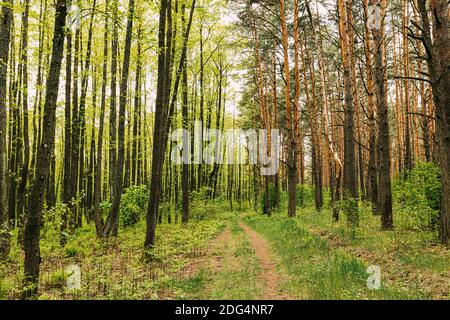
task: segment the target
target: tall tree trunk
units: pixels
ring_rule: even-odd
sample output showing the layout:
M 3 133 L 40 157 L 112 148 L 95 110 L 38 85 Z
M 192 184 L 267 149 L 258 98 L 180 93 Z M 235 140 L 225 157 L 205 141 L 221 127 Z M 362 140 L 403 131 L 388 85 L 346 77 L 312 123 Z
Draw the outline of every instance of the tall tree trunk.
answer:
M 380 29 L 372 29 L 374 41 L 375 55 L 375 66 L 374 70 L 376 89 L 377 107 L 379 122 L 378 149 L 379 147 L 379 180 L 381 188 L 379 194 L 378 209 L 381 215 L 382 229 L 388 230 L 393 228 L 392 203 L 391 180 L 390 171 L 391 173 L 390 150 L 389 123 L 387 99 L 387 89 L 385 86 L 384 75 L 386 71 L 386 66 L 383 57 L 384 40 L 382 37 L 384 25 L 384 15 L 382 13 Z M 379 6 L 379 0 L 371 0 L 371 6 Z M 384 7 L 379 10 L 384 13 Z
M 410 93 L 410 80 L 408 79 L 410 75 L 409 70 L 409 45 L 408 47 L 409 39 L 407 38 L 408 18 L 408 7 L 409 0 L 403 0 L 403 17 L 402 21 L 403 35 L 403 73 L 405 78 L 404 83 L 404 93 L 405 101 L 404 99 L 405 109 L 405 126 L 404 130 L 405 139 L 404 137 L 405 152 L 404 157 L 405 173 L 405 177 L 407 176 L 409 171 L 413 168 L 412 156 L 411 137 L 411 126 Z
M 142 66 L 141 57 L 141 44 L 142 30 L 139 24 L 137 35 L 138 40 L 137 49 L 136 76 L 135 85 L 134 110 L 133 125 L 133 130 L 132 141 L 133 139 L 132 156 L 131 154 L 132 161 L 131 176 L 132 184 L 138 184 L 139 175 L 138 174 L 138 158 L 139 154 L 138 150 L 140 142 L 140 139 L 138 138 L 140 122 L 141 97 L 141 70 Z
M 103 62 L 102 87 L 99 125 L 97 148 L 97 161 L 95 170 L 94 191 L 94 210 L 93 217 L 96 228 L 97 236 L 101 237 L 103 231 L 104 223 L 100 211 L 100 207 L 102 176 L 103 145 L 103 139 L 104 123 L 106 104 L 106 93 L 108 57 L 108 45 L 109 37 L 108 26 L 109 20 L 108 15 L 105 15 L 104 32 Z M 105 6 L 106 12 L 109 8 L 109 1 L 106 0 Z
M 369 0 L 364 0 L 364 9 L 366 21 L 365 26 L 365 49 L 366 67 L 367 89 L 367 100 L 369 124 L 369 151 L 368 174 L 370 197 L 372 204 L 372 210 L 373 214 L 378 214 L 378 186 L 377 163 L 376 157 L 377 153 L 376 142 L 376 125 L 374 107 L 374 96 L 375 92 L 372 65 L 372 49 L 369 26 Z
M 117 236 L 118 234 L 119 218 L 119 209 L 120 201 L 123 189 L 123 175 L 125 151 L 125 124 L 128 84 L 131 49 L 132 35 L 134 12 L 134 8 L 135 4 L 134 0 L 129 0 L 129 6 L 124 53 L 123 63 L 120 87 L 119 110 L 118 144 L 118 148 L 117 161 L 114 165 L 114 195 L 110 212 L 103 235 L 108 238 L 110 235 Z
M 159 54 L 158 52 L 158 74 L 155 113 L 155 122 L 161 125 L 155 126 L 153 142 L 152 161 L 152 168 L 150 194 L 146 220 L 147 226 L 144 248 L 151 249 L 155 246 L 155 234 L 159 210 L 162 182 L 162 172 L 168 133 L 170 126 L 170 120 L 176 98 L 187 49 L 187 45 L 195 7 L 196 0 L 193 0 L 190 12 L 189 20 L 185 31 L 183 47 L 179 65 L 177 71 L 177 77 L 175 83 L 171 102 L 169 106 L 169 110 L 164 110 L 164 103 L 169 101 L 168 96 L 170 93 L 171 82 L 170 75 L 170 50 L 162 50 L 166 44 L 166 38 L 169 45 L 171 42 L 171 27 L 168 26 L 167 38 L 165 33 L 166 26 L 166 22 L 171 22 L 170 16 L 168 11 L 171 10 L 170 0 L 161 0 L 158 41 Z
M 343 192 L 348 224 L 351 226 L 356 226 L 359 224 L 358 211 L 358 185 L 356 172 L 355 149 L 354 118 L 353 91 L 351 77 L 351 67 L 350 63 L 351 57 L 351 53 L 350 46 L 354 46 L 349 36 L 349 29 L 352 24 L 348 20 L 348 16 L 347 12 L 352 9 L 352 5 L 351 0 L 347 1 L 343 0 L 338 0 L 339 22 L 340 42 L 343 66 L 343 76 L 345 92 L 345 107 L 344 136 L 344 171 Z
M 117 28 L 118 10 L 118 0 L 113 0 L 111 5 L 113 26 L 112 29 L 112 37 L 111 60 L 111 73 L 110 96 L 109 126 L 109 179 L 110 199 L 115 198 L 114 189 L 114 171 L 117 155 L 117 112 L 116 108 L 117 92 L 117 82 L 118 46 L 118 32 Z
M 72 127 L 71 134 L 72 132 L 71 143 L 71 163 L 70 167 L 71 177 L 70 179 L 71 183 L 70 190 L 71 194 L 70 197 L 71 201 L 70 208 L 71 209 L 70 213 L 68 226 L 70 231 L 73 232 L 77 225 L 77 219 L 79 210 L 77 202 L 78 198 L 79 161 L 80 155 L 79 151 L 80 141 L 79 143 L 80 135 L 79 99 L 79 76 L 80 54 L 81 38 L 80 23 L 75 20 L 76 25 L 73 56 L 73 76 L 72 99 Z M 81 10 L 81 8 L 77 8 L 76 10 Z M 79 16 L 77 19 L 81 19 Z
M 442 243 L 446 244 L 450 244 L 450 96 L 448 90 L 450 87 L 450 28 L 449 5 L 448 0 L 437 0 L 431 1 L 429 10 L 432 16 L 432 32 L 429 16 L 426 7 L 426 0 L 418 0 L 418 6 L 422 21 L 422 40 L 427 52 L 427 63 L 431 80 L 436 121 L 436 138 L 438 149 L 438 163 L 442 172 L 442 190 L 440 214 L 440 225 L 439 236 Z
M 67 12 L 66 0 L 58 0 L 56 4 L 56 13 L 54 26 L 52 56 L 49 72 L 46 85 L 46 95 L 44 107 L 43 132 L 42 141 L 37 155 L 36 170 L 36 178 L 31 188 L 29 196 L 29 203 L 26 215 L 24 238 L 24 246 L 25 252 L 24 267 L 23 298 L 28 298 L 37 294 L 39 274 L 39 268 L 41 260 L 40 253 L 40 229 L 44 198 L 44 192 L 46 188 L 48 175 L 52 159 L 54 155 L 55 139 L 56 113 L 56 106 L 59 88 L 59 79 L 61 68 L 61 61 L 63 56 L 65 32 L 65 24 Z
M 23 218 L 23 211 L 26 204 L 26 199 L 25 197 L 27 189 L 28 176 L 30 157 L 30 148 L 28 124 L 29 120 L 28 111 L 28 27 L 29 7 L 30 5 L 29 0 L 24 1 L 24 11 L 22 17 L 21 53 L 20 64 L 22 76 L 22 84 L 21 88 L 22 92 L 22 102 L 23 124 L 23 147 L 24 149 L 22 166 L 20 174 L 20 181 L 17 193 L 17 219 L 22 222 Z
M 68 28 L 66 38 L 67 38 L 66 45 L 66 62 L 65 97 L 65 107 L 64 130 L 64 153 L 63 174 L 62 197 L 62 202 L 69 207 L 63 209 L 61 220 L 62 218 L 60 229 L 60 243 L 62 246 L 66 244 L 67 240 L 68 219 L 72 194 L 71 189 L 72 184 L 71 179 L 71 126 L 71 94 L 72 72 L 72 39 L 70 30 Z
M 293 218 L 296 214 L 296 180 L 297 176 L 296 163 L 296 148 L 295 135 L 293 127 L 292 114 L 290 103 L 291 103 L 290 86 L 289 57 L 288 32 L 287 30 L 285 12 L 285 4 L 284 0 L 280 0 L 280 12 L 282 32 L 282 41 L 284 57 L 284 75 L 286 84 L 285 87 L 286 120 L 287 141 L 288 163 L 287 167 L 288 171 L 288 216 Z
M 187 159 L 183 159 L 182 172 L 182 223 L 187 223 L 189 219 L 189 199 L 190 201 L 189 178 L 190 175 L 189 170 L 189 164 Z M 188 82 L 187 63 L 187 59 L 184 59 L 183 64 L 182 96 L 182 114 L 183 128 L 188 130 L 189 121 L 188 108 Z M 186 24 L 185 19 L 185 5 L 183 2 L 182 9 L 182 19 L 183 33 L 185 33 Z M 190 137 L 183 137 L 183 151 L 186 150 L 189 143 Z
M 9 254 L 10 246 L 9 224 L 8 213 L 8 204 L 7 195 L 8 191 L 7 184 L 7 145 L 6 141 L 7 123 L 6 100 L 7 102 L 7 71 L 10 45 L 12 12 L 13 0 L 9 0 L 2 7 L 0 19 L 0 260 L 4 259 Z

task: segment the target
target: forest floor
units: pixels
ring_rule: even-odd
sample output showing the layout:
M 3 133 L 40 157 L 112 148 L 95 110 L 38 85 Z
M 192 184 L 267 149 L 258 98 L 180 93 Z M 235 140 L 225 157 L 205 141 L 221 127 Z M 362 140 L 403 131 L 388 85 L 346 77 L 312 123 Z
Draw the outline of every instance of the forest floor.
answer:
M 328 222 L 329 215 L 305 210 L 294 220 L 279 214 L 269 217 L 252 214 L 247 214 L 228 222 L 224 232 L 212 242 L 211 249 L 202 257 L 193 263 L 195 271 L 184 277 L 177 280 L 178 288 L 182 288 L 183 295 L 170 298 L 209 299 L 450 299 L 450 253 L 448 249 L 435 243 L 426 236 L 418 239 L 416 232 L 401 230 L 387 232 L 378 230 L 375 223 L 378 217 L 367 216 L 362 218 L 367 227 L 352 231 L 347 228 L 344 221 L 337 223 Z M 369 266 L 377 266 L 380 271 L 380 287 L 372 289 L 368 288 Z
M 379 218 L 368 214 L 361 214 L 361 226 L 355 230 L 351 230 L 346 226 L 345 219 L 337 223 L 331 222 L 329 209 L 319 213 L 312 209 L 299 209 L 298 217 L 288 218 L 280 212 L 268 217 L 248 211 L 232 212 L 222 212 L 213 219 L 192 222 L 185 226 L 163 223 L 158 228 L 157 246 L 153 253 L 153 260 L 149 263 L 144 262 L 142 245 L 146 227 L 143 222 L 134 227 L 123 229 L 116 240 L 96 240 L 92 226 L 86 225 L 73 236 L 65 248 L 59 246 L 57 236 L 50 231 L 44 234 L 41 249 L 43 260 L 41 268 L 40 299 L 267 299 L 450 299 L 450 250 L 437 244 L 432 235 L 399 228 L 393 231 L 379 231 Z M 23 256 L 19 247 L 14 243 L 9 261 L 0 266 L 0 299 L 15 299 L 19 297 Z M 66 287 L 68 265 L 78 265 L 81 270 L 81 289 L 69 291 Z M 368 266 L 380 267 L 381 283 L 378 289 L 368 289 Z

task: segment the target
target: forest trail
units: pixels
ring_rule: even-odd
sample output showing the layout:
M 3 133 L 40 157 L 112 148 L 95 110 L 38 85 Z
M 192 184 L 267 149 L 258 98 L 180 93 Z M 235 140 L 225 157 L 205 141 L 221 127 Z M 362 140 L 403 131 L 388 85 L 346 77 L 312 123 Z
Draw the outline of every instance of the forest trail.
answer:
M 203 255 L 190 262 L 183 273 L 183 277 L 177 281 L 184 294 L 183 298 L 196 299 L 232 300 L 236 299 L 285 300 L 292 298 L 282 291 L 283 277 L 277 270 L 277 259 L 266 240 L 242 221 L 236 219 L 232 221 L 227 221 L 222 232 L 211 241 Z
M 275 260 L 268 244 L 264 238 L 240 220 L 239 225 L 245 232 L 248 236 L 255 251 L 262 269 L 260 276 L 264 284 L 264 293 L 261 299 L 268 300 L 288 300 L 291 298 L 286 293 L 280 292 L 281 282 L 280 276 L 276 270 L 276 260 Z

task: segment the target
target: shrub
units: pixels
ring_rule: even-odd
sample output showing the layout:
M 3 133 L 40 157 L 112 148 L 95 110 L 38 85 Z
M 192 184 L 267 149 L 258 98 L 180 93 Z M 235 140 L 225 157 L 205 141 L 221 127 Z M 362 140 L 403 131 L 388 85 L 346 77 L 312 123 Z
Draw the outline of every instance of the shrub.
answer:
M 297 185 L 297 205 L 304 208 L 305 207 L 312 206 L 314 203 L 314 188 L 310 185 L 304 184 L 301 184 Z
M 138 223 L 143 215 L 145 214 L 149 197 L 148 192 L 147 186 L 143 185 L 141 186 L 134 186 L 127 188 L 121 198 L 120 207 L 120 214 L 122 225 L 125 227 L 134 225 Z
M 441 175 L 439 170 L 435 164 L 431 163 L 419 163 L 414 169 L 410 171 L 406 179 L 402 177 L 398 177 L 394 180 L 393 189 L 394 204 L 398 207 L 398 211 L 403 214 L 402 221 L 410 228 L 422 230 L 427 229 L 436 230 L 438 222 L 438 214 L 441 198 Z
M 196 191 L 191 191 L 191 217 L 196 220 L 201 220 L 212 219 L 216 217 L 218 212 L 221 210 L 220 205 L 220 199 L 211 199 L 212 189 L 208 187 L 203 187 Z

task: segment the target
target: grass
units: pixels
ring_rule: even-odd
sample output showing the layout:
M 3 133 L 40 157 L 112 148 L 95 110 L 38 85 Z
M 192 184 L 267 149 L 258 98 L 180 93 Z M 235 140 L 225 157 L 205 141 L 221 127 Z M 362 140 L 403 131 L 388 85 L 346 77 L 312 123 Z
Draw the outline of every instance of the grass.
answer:
M 241 219 L 267 240 L 276 258 L 282 286 L 291 297 L 301 299 L 449 299 L 450 251 L 438 244 L 434 231 L 410 229 L 410 222 L 403 223 L 406 210 L 394 211 L 395 230 L 381 232 L 379 217 L 372 215 L 369 207 L 362 203 L 360 207 L 360 226 L 353 230 L 348 229 L 344 215 L 339 222 L 332 222 L 330 210 L 326 208 L 318 214 L 311 205 L 306 208 L 298 208 L 297 218 L 286 218 L 285 200 L 281 211 L 269 217 L 251 213 L 246 209 L 236 212 L 227 212 L 225 203 L 219 207 L 196 208 L 198 216 L 212 215 L 207 219 L 191 222 L 187 225 L 161 223 L 157 230 L 157 246 L 152 253 L 153 260 L 149 263 L 144 262 L 143 244 L 145 233 L 145 225 L 143 221 L 134 226 L 121 229 L 117 238 L 102 241 L 96 238 L 93 225 L 86 224 L 72 235 L 64 249 L 59 244 L 59 236 L 56 228 L 46 228 L 41 241 L 41 254 L 42 258 L 39 294 L 40 299 L 256 299 L 265 293 L 261 281 L 261 267 L 247 235 L 236 222 Z M 23 252 L 16 242 L 17 234 L 13 234 L 11 253 L 7 261 L 0 264 L 0 299 L 17 299 L 20 295 L 23 267 Z M 69 275 L 66 268 L 71 265 L 79 265 L 82 273 L 81 290 L 67 290 L 66 282 Z M 381 267 L 381 287 L 378 291 L 367 288 L 368 268 L 371 264 Z M 218 234 L 227 234 L 221 242 L 214 240 Z M 193 273 L 188 271 L 192 263 L 196 263 Z
M 330 249 L 325 240 L 311 232 L 306 228 L 301 226 L 296 219 L 290 219 L 279 214 L 270 217 L 250 215 L 245 218 L 245 222 L 269 240 L 271 247 L 279 255 L 281 267 L 285 269 L 290 278 L 285 284 L 290 294 L 297 298 L 320 299 L 419 299 L 424 298 L 420 293 L 393 286 L 389 286 L 382 282 L 380 290 L 369 290 L 366 283 L 368 278 L 367 269 L 368 265 L 354 256 L 339 250 Z
M 424 271 L 437 272 L 450 272 L 450 251 L 443 246 L 438 244 L 435 232 L 428 230 L 419 231 L 411 229 L 402 223 L 400 216 L 404 214 L 394 210 L 393 214 L 394 218 L 394 230 L 388 231 L 382 231 L 380 228 L 380 217 L 372 215 L 370 208 L 361 204 L 359 212 L 360 220 L 360 226 L 353 232 L 347 227 L 345 216 L 341 216 L 341 220 L 337 223 L 331 221 L 329 209 L 324 209 L 320 214 L 312 209 L 304 209 L 299 212 L 299 221 L 301 225 L 305 225 L 317 230 L 325 230 L 329 233 L 336 236 L 347 245 L 363 248 L 368 251 L 395 254 L 395 257 L 407 264 Z
M 86 224 L 72 236 L 64 248 L 59 246 L 59 240 L 57 230 L 51 230 L 47 232 L 41 241 L 41 254 L 43 261 L 41 265 L 39 295 L 38 299 L 159 299 L 169 295 L 171 289 L 167 284 L 180 273 L 190 259 L 204 251 L 211 239 L 222 230 L 224 223 L 222 218 L 193 222 L 186 226 L 178 224 L 162 224 L 158 226 L 157 235 L 157 241 L 158 245 L 154 250 L 153 254 L 155 258 L 151 263 L 144 263 L 143 258 L 144 254 L 143 247 L 146 225 L 142 222 L 135 226 L 121 229 L 117 238 L 106 240 L 100 240 L 96 238 L 93 225 Z M 20 296 L 23 268 L 23 254 L 19 246 L 14 241 L 9 259 L 6 263 L 0 264 L 0 299 L 16 299 Z M 81 267 L 82 289 L 77 291 L 71 291 L 66 289 L 67 267 L 74 264 Z
M 194 275 L 188 278 L 182 279 L 177 279 L 176 283 L 180 291 L 177 298 L 199 299 L 230 300 L 240 299 L 241 300 L 254 299 L 261 295 L 262 291 L 261 283 L 258 280 L 261 269 L 254 251 L 246 235 L 234 218 L 230 223 L 230 238 L 219 244 L 213 249 L 210 258 L 213 262 L 205 265 Z

